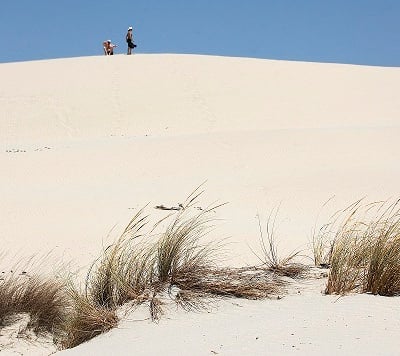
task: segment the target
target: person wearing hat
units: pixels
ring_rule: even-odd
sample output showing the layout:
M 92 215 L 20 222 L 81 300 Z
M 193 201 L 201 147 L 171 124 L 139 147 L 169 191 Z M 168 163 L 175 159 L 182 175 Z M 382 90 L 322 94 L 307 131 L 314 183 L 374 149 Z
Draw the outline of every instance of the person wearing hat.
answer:
M 128 45 L 127 55 L 131 55 L 132 53 L 132 49 L 136 47 L 136 46 L 133 42 L 133 40 L 132 27 L 129 27 L 126 36 L 126 41 Z
M 111 40 L 107 40 L 103 42 L 103 47 L 105 56 L 106 55 L 112 55 L 114 54 L 113 51 L 115 47 L 117 47 L 118 46 L 113 44 L 112 45 Z

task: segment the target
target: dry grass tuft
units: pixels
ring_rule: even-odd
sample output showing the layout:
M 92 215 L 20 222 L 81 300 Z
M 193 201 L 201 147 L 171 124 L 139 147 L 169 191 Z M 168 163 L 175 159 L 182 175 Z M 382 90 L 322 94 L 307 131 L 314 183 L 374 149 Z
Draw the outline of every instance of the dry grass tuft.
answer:
M 156 246 L 155 269 L 158 281 L 161 283 L 169 282 L 171 284 L 182 275 L 195 274 L 203 271 L 217 262 L 218 245 L 211 243 L 205 245 L 201 243 L 202 238 L 208 233 L 210 229 L 209 225 L 212 221 L 210 215 L 211 209 L 202 211 L 193 216 L 187 217 L 186 210 L 178 213 L 166 230 L 161 236 Z
M 115 311 L 120 306 L 126 302 L 131 301 L 138 304 L 148 302 L 151 317 L 153 321 L 159 320 L 163 313 L 163 303 L 159 295 L 166 291 L 172 285 L 172 280 L 183 273 L 187 273 L 208 264 L 210 255 L 208 247 L 201 246 L 197 243 L 203 235 L 205 224 L 210 221 L 206 216 L 210 211 L 202 211 L 198 214 L 189 218 L 183 218 L 191 204 L 198 195 L 193 193 L 189 198 L 182 211 L 178 212 L 164 233 L 154 243 L 152 233 L 155 227 L 146 232 L 147 219 L 142 210 L 135 215 L 116 242 L 106 248 L 100 258 L 94 262 L 88 272 L 84 288 L 84 293 L 80 293 L 77 288 L 71 288 L 71 297 L 73 301 L 73 313 L 67 324 L 67 338 L 63 343 L 64 347 L 70 347 L 87 340 L 115 326 L 117 322 Z M 154 225 L 159 226 L 165 219 Z
M 365 280 L 363 286 L 363 291 L 381 295 L 389 296 L 400 295 L 400 210 L 398 207 L 398 201 L 378 220 L 377 224 L 374 228 L 375 238 L 366 248 L 369 254 L 368 267 L 366 271 Z
M 65 294 L 65 285 L 59 280 L 52 278 L 45 278 L 37 276 L 16 275 L 12 274 L 0 282 L 0 327 L 4 327 L 11 316 L 19 314 L 28 314 L 30 318 L 27 328 L 38 334 L 48 332 L 57 335 L 61 332 L 62 326 L 65 316 L 65 307 L 68 303 L 68 299 Z
M 209 244 L 205 245 L 201 242 L 203 237 L 209 232 L 213 217 L 209 214 L 216 208 L 210 208 L 186 219 L 186 210 L 178 214 L 166 231 L 161 237 L 157 246 L 156 268 L 158 282 L 163 283 L 168 283 L 170 289 L 178 289 L 175 299 L 177 303 L 187 309 L 199 309 L 203 304 L 205 298 L 226 297 L 231 297 L 251 299 L 257 299 L 266 298 L 282 291 L 283 282 L 279 281 L 274 275 L 264 270 L 258 270 L 254 268 L 218 268 L 220 244 Z
M 326 290 L 327 295 L 335 293 L 340 294 L 344 294 L 359 290 L 362 286 L 364 274 L 365 262 L 363 260 L 366 252 L 364 249 L 364 242 L 351 236 L 344 235 L 337 238 L 333 246 L 330 259 L 330 270 Z
M 251 299 L 263 299 L 282 292 L 282 289 L 285 283 L 277 278 L 274 274 L 252 268 L 213 268 L 205 270 L 200 270 L 195 274 L 183 274 L 174 281 L 174 285 L 183 291 L 196 293 L 192 297 L 202 297 L 206 296 L 219 297 L 231 297 Z M 190 294 L 187 299 L 190 299 Z
M 186 311 L 199 311 L 211 309 L 215 298 L 214 296 L 204 292 L 200 290 L 190 290 L 178 289 L 174 297 L 174 299 L 177 305 Z
M 333 242 L 330 238 L 330 233 L 329 228 L 332 224 L 326 224 L 317 232 L 319 233 L 314 233 L 312 237 L 312 249 L 314 260 L 314 265 L 319 268 L 329 268 L 330 264 L 331 256 L 333 248 Z
M 377 202 L 370 204 L 362 204 L 361 200 L 344 210 L 345 211 L 343 222 L 339 224 L 332 240 L 329 260 L 330 270 L 326 291 L 327 294 L 343 294 L 351 292 L 363 292 L 391 296 L 400 294 L 400 211 L 399 200 L 393 203 L 385 202 Z
M 118 322 L 117 307 L 130 300 L 139 300 L 140 295 L 148 284 L 145 280 L 146 276 L 145 270 L 148 266 L 146 256 L 146 249 L 135 250 L 131 248 L 131 244 L 134 239 L 139 238 L 147 222 L 142 210 L 133 217 L 116 242 L 105 249 L 99 259 L 94 262 L 87 273 L 83 292 L 71 282 L 69 292 L 72 303 L 69 316 L 64 326 L 64 337 L 61 343 L 62 348 L 71 348 L 89 340 L 117 326 Z
M 261 268 L 280 276 L 293 278 L 304 277 L 310 268 L 306 265 L 301 263 L 295 262 L 296 258 L 300 257 L 300 251 L 296 251 L 283 258 L 279 257 L 274 231 L 275 231 L 275 223 L 278 211 L 276 209 L 274 216 L 272 211 L 268 218 L 265 230 L 265 234 L 262 228 L 259 215 L 257 215 L 260 235 L 261 255 L 253 252 L 261 262 Z M 266 233 L 266 239 L 264 236 Z
M 79 293 L 75 288 L 70 290 L 72 302 L 69 312 L 69 316 L 64 325 L 64 336 L 60 343 L 62 348 L 70 348 L 74 347 L 116 327 L 118 323 L 118 319 L 115 309 L 110 309 L 103 306 L 99 306 L 94 303 L 84 295 Z
M 209 304 L 207 300 L 212 300 L 216 297 L 233 297 L 253 299 L 265 298 L 282 291 L 283 284 L 269 271 L 251 268 L 239 269 L 219 269 L 221 242 L 203 243 L 204 237 L 211 231 L 214 218 L 214 211 L 220 206 L 214 206 L 201 210 L 192 209 L 194 202 L 202 192 L 195 190 L 182 205 L 182 209 L 155 224 L 158 228 L 168 219 L 172 219 L 163 232 L 154 236 L 155 227 L 146 232 L 147 219 L 141 210 L 134 216 L 126 229 L 116 242 L 104 250 L 103 254 L 92 266 L 87 275 L 84 297 L 92 308 L 104 308 L 111 311 L 129 300 L 137 304 L 149 303 L 151 320 L 157 321 L 163 314 L 163 294 L 169 291 L 169 296 L 186 309 L 199 309 Z M 293 272 L 295 265 L 291 264 L 284 269 L 297 276 L 298 272 Z
M 143 280 L 147 274 L 145 270 L 149 264 L 144 250 L 135 251 L 132 247 L 132 241 L 142 236 L 142 231 L 146 224 L 146 217 L 141 209 L 132 219 L 116 242 L 105 249 L 101 257 L 96 261 L 92 265 L 88 272 L 85 287 L 85 294 L 91 298 L 94 304 L 100 307 L 113 308 L 121 305 L 139 292 L 141 284 L 147 284 Z

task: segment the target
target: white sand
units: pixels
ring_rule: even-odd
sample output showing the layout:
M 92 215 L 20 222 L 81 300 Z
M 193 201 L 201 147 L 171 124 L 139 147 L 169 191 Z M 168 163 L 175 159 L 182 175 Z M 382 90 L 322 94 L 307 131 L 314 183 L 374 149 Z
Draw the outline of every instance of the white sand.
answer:
M 52 250 L 54 255 L 77 266 L 87 266 L 98 252 L 112 227 L 116 224 L 114 235 L 127 223 L 135 210 L 150 202 L 149 212 L 159 217 L 164 213 L 151 209 L 155 204 L 178 205 L 199 184 L 207 180 L 200 204 L 204 206 L 215 201 L 230 203 L 220 209 L 217 217 L 223 219 L 214 236 L 231 238 L 229 263 L 237 265 L 256 262 L 248 246 L 257 247 L 258 229 L 256 216 L 259 212 L 264 222 L 271 210 L 280 206 L 276 232 L 283 252 L 297 248 L 308 249 L 314 223 L 325 223 L 328 215 L 364 196 L 370 201 L 399 197 L 400 69 L 388 68 L 184 55 L 110 56 L 4 64 L 0 64 L 0 168 L 0 240 L 4 250 L 21 255 Z M 319 287 L 308 296 L 294 296 L 271 302 L 228 301 L 212 313 L 198 314 L 172 313 L 158 325 L 141 322 L 132 323 L 68 352 L 80 354 L 152 354 L 161 349 L 167 354 L 254 354 L 355 354 L 395 354 L 400 345 L 393 334 L 400 321 L 393 309 L 398 307 L 398 299 L 357 296 L 334 302 L 335 298 L 321 296 Z M 334 196 L 333 200 L 319 213 L 325 201 Z

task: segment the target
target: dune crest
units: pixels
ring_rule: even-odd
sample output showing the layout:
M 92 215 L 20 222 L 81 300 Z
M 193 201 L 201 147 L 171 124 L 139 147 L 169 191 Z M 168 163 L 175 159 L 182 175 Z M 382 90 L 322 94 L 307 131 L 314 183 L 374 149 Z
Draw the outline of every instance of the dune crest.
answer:
M 1 98 L 3 117 L 0 123 L 0 141 L 11 143 L 15 140 L 31 140 L 143 135 L 170 136 L 216 132 L 254 130 L 301 129 L 385 127 L 398 126 L 399 105 L 398 84 L 400 80 L 400 69 L 348 65 L 293 62 L 238 58 L 184 55 L 137 55 L 130 57 L 120 55 L 112 57 L 95 57 L 2 64 L 0 68 L 3 88 Z

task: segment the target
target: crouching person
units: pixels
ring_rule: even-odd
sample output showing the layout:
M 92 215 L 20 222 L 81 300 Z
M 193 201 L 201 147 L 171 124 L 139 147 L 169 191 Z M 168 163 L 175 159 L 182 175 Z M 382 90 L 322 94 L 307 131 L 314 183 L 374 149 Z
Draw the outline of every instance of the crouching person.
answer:
M 111 40 L 107 40 L 103 42 L 103 46 L 104 54 L 107 55 L 113 55 L 114 53 L 114 48 L 118 46 L 113 44 L 112 45 Z

